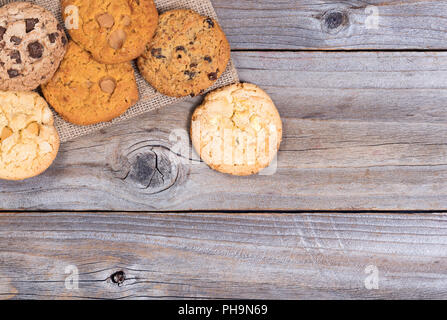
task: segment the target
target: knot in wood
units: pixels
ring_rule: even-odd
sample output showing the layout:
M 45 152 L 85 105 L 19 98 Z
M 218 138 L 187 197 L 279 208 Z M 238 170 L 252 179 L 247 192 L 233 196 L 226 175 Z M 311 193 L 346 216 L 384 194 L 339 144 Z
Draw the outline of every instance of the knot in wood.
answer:
M 349 17 L 347 13 L 348 12 L 337 10 L 333 10 L 326 12 L 322 17 L 322 28 L 324 32 L 332 34 L 335 34 L 346 28 L 349 24 Z
M 325 22 L 328 28 L 330 29 L 334 29 L 340 26 L 343 22 L 343 14 L 340 12 L 330 12 L 325 18 Z
M 118 157 L 111 164 L 115 176 L 124 182 L 127 187 L 131 188 L 135 191 L 148 195 L 154 195 L 162 193 L 168 193 L 184 181 L 188 171 L 182 162 L 179 156 L 172 152 L 166 141 L 155 140 L 142 140 L 129 146 L 121 146 Z

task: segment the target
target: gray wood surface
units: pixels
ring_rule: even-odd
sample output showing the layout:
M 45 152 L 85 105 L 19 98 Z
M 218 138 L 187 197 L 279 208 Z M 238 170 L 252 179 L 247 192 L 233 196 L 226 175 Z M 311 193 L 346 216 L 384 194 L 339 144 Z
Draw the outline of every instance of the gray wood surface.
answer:
M 200 97 L 165 108 L 62 145 L 57 160 L 45 174 L 24 182 L 0 182 L 0 299 L 109 298 L 255 298 L 302 299 L 447 298 L 447 215 L 447 60 L 446 43 L 447 1 L 432 0 L 382 1 L 338 1 L 212 0 L 233 49 L 233 55 L 241 80 L 258 84 L 272 96 L 284 120 L 284 137 L 275 174 L 240 178 L 223 175 L 208 169 L 190 149 L 187 135 L 182 149 L 173 133 L 187 133 L 192 112 L 200 102 Z M 367 28 L 365 21 L 373 11 L 365 11 L 370 4 L 378 8 L 379 28 Z M 65 281 L 75 266 L 79 272 L 79 290 L 66 289 Z M 378 289 L 366 288 L 365 284 L 374 269 L 378 271 Z M 339 49 L 368 49 L 364 52 L 343 51 Z M 231 215 L 224 210 L 239 210 Z
M 445 106 L 447 102 L 447 53 L 405 52 L 362 52 L 358 53 L 332 52 L 289 52 L 285 53 L 259 52 L 236 52 L 234 57 L 242 80 L 257 83 L 271 94 L 279 109 L 284 121 L 284 141 L 279 151 L 277 174 L 237 178 L 214 172 L 198 160 L 194 153 L 190 153 L 189 140 L 186 134 L 192 111 L 199 101 L 195 100 L 163 109 L 63 145 L 56 162 L 44 175 L 25 182 L 0 182 L 0 206 L 5 210 L 121 210 L 125 211 L 222 210 L 447 210 L 447 148 L 446 141 L 447 131 Z M 170 135 L 173 130 L 185 131 L 185 152 L 170 140 Z
M 256 298 L 289 299 L 341 298 L 346 299 L 367 298 L 446 298 L 447 276 L 445 272 L 447 265 L 447 216 L 440 214 L 421 215 L 369 214 L 255 214 L 232 214 L 91 213 L 27 213 L 23 214 L 4 214 L 0 220 L 0 242 L 6 246 L 0 253 L 0 296 L 4 298 L 117 298 Z M 79 273 L 79 290 L 66 289 L 66 278 L 73 275 L 74 265 Z M 371 269 L 367 266 L 374 266 L 378 274 L 377 286 L 370 286 Z M 72 283 L 69 277 L 68 288 L 73 288 Z M 117 276 L 116 272 L 123 272 L 122 277 Z
M 436 0 L 387 0 L 371 0 L 367 1 L 357 0 L 340 1 L 316 0 L 285 0 L 281 1 L 263 0 L 212 0 L 220 20 L 232 44 L 232 48 L 241 50 L 252 49 L 355 49 L 447 49 L 447 27 L 447 2 Z M 378 16 L 377 29 L 373 18 Z

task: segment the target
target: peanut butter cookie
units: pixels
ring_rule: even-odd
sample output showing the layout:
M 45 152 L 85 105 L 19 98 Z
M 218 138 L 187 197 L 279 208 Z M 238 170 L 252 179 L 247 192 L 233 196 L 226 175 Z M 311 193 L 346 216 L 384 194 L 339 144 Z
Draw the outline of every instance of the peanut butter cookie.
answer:
M 45 100 L 36 93 L 32 92 L 0 92 L 0 179 L 11 180 L 21 180 L 33 177 L 45 171 L 52 163 L 56 157 L 59 147 L 59 137 L 57 132 L 53 125 L 53 115 Z
M 28 91 L 36 89 L 39 85 L 47 82 L 53 75 L 57 69 L 65 53 L 66 49 L 67 39 L 62 27 L 58 23 L 55 17 L 48 11 L 41 7 L 29 2 L 12 2 L 0 8 L 0 90 Z
M 86 50 L 90 52 L 95 60 L 107 64 L 112 64 L 130 61 L 141 55 L 144 50 L 146 44 L 151 40 L 156 28 L 158 20 L 158 13 L 153 0 L 62 0 L 62 13 L 66 22 L 66 25 L 73 40 Z M 74 20 L 78 14 L 79 20 Z M 71 25 L 67 25 L 67 17 L 70 24 Z
M 282 123 L 278 112 L 270 97 L 256 85 L 244 83 L 246 84 L 236 84 L 214 91 L 207 95 L 202 105 L 197 108 L 192 116 L 191 135 L 194 147 L 202 159 L 212 168 L 220 172 L 242 176 L 256 174 L 269 165 L 277 153 L 282 139 Z
M 71 40 L 68 46 L 67 53 L 58 70 L 52 80 L 42 87 L 43 94 L 49 103 L 65 120 L 78 125 L 89 125 L 109 121 L 119 116 L 138 101 L 139 95 L 136 83 L 134 71 L 130 62 L 110 65 L 102 64 L 96 61 L 85 51 Z
M 225 70 L 230 58 L 230 47 L 225 35 L 218 23 L 214 20 L 190 10 L 172 10 L 160 15 L 159 24 L 155 35 L 151 42 L 146 46 L 146 50 L 138 60 L 139 69 L 146 80 L 157 90 L 163 94 L 175 97 L 200 94 L 217 80 Z

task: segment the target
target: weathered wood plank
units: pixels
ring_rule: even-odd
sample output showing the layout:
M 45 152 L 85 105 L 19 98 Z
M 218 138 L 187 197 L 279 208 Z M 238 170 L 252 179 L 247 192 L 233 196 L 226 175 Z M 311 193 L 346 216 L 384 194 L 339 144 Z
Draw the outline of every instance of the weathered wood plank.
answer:
M 386 215 L 364 214 L 260 214 L 256 215 L 202 214 L 99 213 L 27 213 L 23 214 L 2 214 L 0 218 L 0 298 L 28 298 L 32 299 L 63 298 L 233 298 L 307 299 L 404 298 L 414 299 L 447 298 L 447 233 L 447 216 L 442 214 Z M 79 290 L 67 290 L 65 283 L 74 265 L 79 271 Z M 365 269 L 374 265 L 378 271 L 378 290 L 364 284 L 374 284 Z M 110 275 L 123 271 L 124 281 L 119 285 L 113 282 Z M 120 279 L 119 274 L 113 277 L 116 281 Z
M 279 53 L 252 52 L 234 54 L 242 80 L 257 83 L 271 94 L 277 104 L 284 121 L 284 140 L 279 154 L 277 174 L 240 178 L 223 175 L 211 170 L 186 149 L 180 156 L 173 152 L 180 152 L 170 136 L 172 130 L 187 130 L 192 111 L 199 99 L 166 108 L 63 145 L 57 160 L 50 170 L 41 176 L 24 182 L 0 182 L 0 208 L 4 210 L 140 210 L 144 211 L 201 210 L 348 210 L 356 209 L 403 210 L 447 210 L 447 112 L 447 53 L 383 53 L 367 52 L 346 54 L 334 52 L 322 53 L 315 52 Z
M 233 0 L 213 0 L 217 13 L 234 49 L 446 49 L 447 27 L 447 2 L 436 0 L 391 0 L 387 1 L 379 0 L 364 1 L 358 0 L 338 1 L 316 0 L 286 0 L 282 1 L 268 0 L 245 1 Z M 373 18 L 377 15 L 378 19 L 377 28 Z

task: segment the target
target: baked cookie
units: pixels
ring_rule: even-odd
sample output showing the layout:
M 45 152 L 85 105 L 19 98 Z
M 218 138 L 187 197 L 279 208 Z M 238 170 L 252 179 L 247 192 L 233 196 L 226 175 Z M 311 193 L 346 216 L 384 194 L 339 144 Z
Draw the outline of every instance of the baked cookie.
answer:
M 90 52 L 95 60 L 107 64 L 112 64 L 130 61 L 141 55 L 144 50 L 146 44 L 151 40 L 157 26 L 158 18 L 158 13 L 153 0 L 62 0 L 62 13 L 66 22 L 66 26 L 73 40 L 86 50 Z M 76 16 L 76 11 L 69 6 L 76 6 L 79 17 L 79 22 L 78 26 L 71 17 Z
M 68 46 L 67 53 L 54 77 L 46 84 L 42 86 L 42 92 L 49 103 L 66 121 L 80 125 L 89 125 L 109 121 L 119 116 L 138 101 L 139 95 L 133 68 L 130 62 L 110 65 L 102 64 L 96 61 L 85 51 L 71 40 Z
M 48 11 L 41 7 L 29 2 L 12 2 L 0 8 L 0 90 L 27 91 L 35 89 L 41 84 L 46 83 L 53 75 L 57 69 L 65 53 L 67 41 L 66 35 L 54 16 Z
M 53 115 L 45 100 L 34 92 L 10 92 L 0 92 L 0 179 L 13 180 L 21 180 L 33 177 L 45 171 L 52 163 L 56 157 L 59 147 L 59 137 L 57 132 L 53 125 Z
M 230 47 L 225 35 L 218 23 L 214 20 L 190 10 L 174 10 L 164 13 L 160 16 L 158 28 L 152 41 L 146 46 L 146 50 L 138 60 L 139 69 L 146 80 L 157 90 L 163 94 L 175 97 L 200 94 L 217 80 L 225 70 L 230 58 Z
M 279 113 L 271 99 L 265 92 L 255 85 L 246 83 L 231 85 L 215 91 L 207 95 L 202 105 L 197 108 L 192 117 L 191 134 L 193 146 L 202 159 L 212 168 L 220 172 L 242 176 L 254 174 L 269 166 L 279 149 L 282 137 L 282 124 Z

